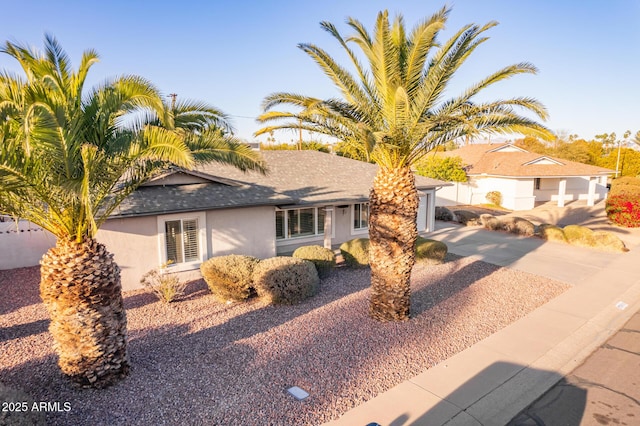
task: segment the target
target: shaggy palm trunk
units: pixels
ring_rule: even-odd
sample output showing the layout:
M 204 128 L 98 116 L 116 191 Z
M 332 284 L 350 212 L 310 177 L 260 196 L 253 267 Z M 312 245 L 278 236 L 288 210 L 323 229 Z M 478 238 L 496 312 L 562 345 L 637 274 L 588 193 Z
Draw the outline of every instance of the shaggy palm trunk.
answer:
M 410 282 L 411 272 L 415 262 L 415 244 L 417 236 L 417 226 L 416 221 L 419 202 L 413 172 L 408 168 L 387 169 L 379 167 L 370 195 L 370 216 L 369 220 L 371 285 L 370 317 L 380 321 L 400 321 L 409 319 L 410 311 Z
M 54 348 L 59 356 L 59 365 L 63 373 L 80 386 L 99 388 L 108 386 L 127 375 L 129 368 L 126 350 L 126 318 L 121 291 L 120 270 L 105 246 L 92 239 L 87 239 L 80 243 L 59 238 L 57 244 L 44 255 L 41 261 L 41 297 L 49 312 L 51 320 L 49 329 L 54 339 Z

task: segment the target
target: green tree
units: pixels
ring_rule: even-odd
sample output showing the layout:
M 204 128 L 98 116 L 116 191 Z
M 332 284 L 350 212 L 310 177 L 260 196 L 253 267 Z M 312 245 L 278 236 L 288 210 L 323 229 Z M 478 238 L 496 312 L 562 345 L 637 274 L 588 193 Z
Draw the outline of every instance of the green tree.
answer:
M 312 141 L 304 141 L 300 144 L 289 144 L 285 143 L 279 144 L 260 144 L 260 150 L 266 151 L 267 150 L 311 150 L 318 151 L 326 153 L 330 153 L 329 145 L 318 141 L 310 140 Z
M 416 173 L 423 176 L 450 182 L 467 182 L 467 176 L 460 157 L 451 157 L 425 156 L 416 162 L 415 167 Z
M 302 129 L 335 137 L 364 159 L 373 161 L 379 165 L 370 195 L 370 218 L 369 225 L 372 293 L 370 304 L 370 315 L 377 320 L 406 320 L 410 311 L 410 273 L 415 262 L 414 247 L 417 235 L 416 223 L 418 199 L 412 165 L 433 148 L 454 140 L 485 133 L 503 133 L 520 132 L 549 137 L 551 133 L 540 124 L 517 113 L 519 107 L 545 119 L 546 109 L 535 99 L 524 97 L 488 102 L 475 102 L 476 96 L 489 86 L 518 74 L 535 73 L 537 68 L 526 62 L 503 68 L 472 85 L 459 96 L 444 98 L 452 78 L 470 55 L 486 40 L 485 32 L 496 25 L 494 21 L 482 26 L 467 24 L 446 41 L 437 40 L 451 10 L 443 8 L 430 17 L 420 22 L 409 33 L 400 14 L 390 23 L 387 11 L 379 12 L 372 35 L 357 19 L 349 18 L 347 24 L 355 33 L 345 39 L 333 24 L 324 21 L 320 26 L 335 39 L 351 62 L 352 72 L 342 66 L 326 51 L 312 44 L 299 44 L 300 48 L 312 58 L 340 91 L 342 98 L 322 99 L 294 93 L 274 93 L 265 98 L 263 105 L 265 111 L 258 120 L 269 124 L 256 133 L 261 134 L 277 129 Z M 359 49 L 367 66 L 365 67 L 352 46 Z M 290 107 L 293 111 L 275 110 L 280 106 Z
M 596 135 L 595 138 L 597 140 L 602 144 L 603 150 L 607 156 L 615 146 L 616 142 L 616 133 L 614 132 L 610 134 L 606 133 Z
M 72 69 L 70 59 L 54 37 L 46 35 L 43 53 L 8 41 L 0 50 L 21 64 L 23 75 L 2 71 L 0 75 L 0 201 L 0 212 L 29 220 L 57 236 L 56 246 L 45 254 L 41 262 L 41 295 L 51 317 L 50 330 L 53 336 L 61 370 L 74 381 L 85 387 L 104 387 L 125 376 L 129 369 L 126 347 L 126 316 L 122 300 L 119 268 L 106 248 L 95 239 L 97 231 L 122 200 L 148 179 L 171 165 L 190 168 L 202 162 L 216 161 L 235 165 L 242 169 L 265 170 L 257 154 L 223 133 L 230 128 L 221 112 L 202 103 L 183 102 L 170 106 L 163 102 L 158 90 L 146 80 L 136 76 L 122 76 L 85 92 L 84 85 L 89 70 L 99 59 L 94 50 L 85 51 L 77 70 Z
M 559 141 L 556 146 L 551 155 L 560 158 L 581 163 L 588 164 L 590 159 L 587 143 L 582 143 L 579 141 Z
M 542 154 L 547 154 L 549 150 L 546 144 L 535 137 L 527 136 L 522 139 L 515 140 L 515 145 L 520 147 L 528 151 L 537 153 Z

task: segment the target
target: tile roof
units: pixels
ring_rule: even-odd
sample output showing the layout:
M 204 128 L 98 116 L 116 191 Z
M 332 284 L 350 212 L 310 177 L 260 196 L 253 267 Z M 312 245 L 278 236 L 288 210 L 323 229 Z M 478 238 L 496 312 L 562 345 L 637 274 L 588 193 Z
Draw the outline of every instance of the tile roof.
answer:
M 112 215 L 117 217 L 162 214 L 177 212 L 266 205 L 294 205 L 333 204 L 364 201 L 368 200 L 370 189 L 378 167 L 375 165 L 316 151 L 261 151 L 269 171 L 266 175 L 255 172 L 243 172 L 233 167 L 214 163 L 199 167 L 195 172 L 194 183 L 170 185 L 141 186 L 136 192 L 126 199 Z M 416 175 L 416 185 L 418 189 L 429 189 L 449 185 L 444 182 Z M 206 183 L 201 182 L 204 175 L 212 180 Z
M 459 156 L 467 167 L 467 174 L 471 176 L 478 175 L 484 175 L 512 177 L 560 177 L 583 176 L 598 176 L 615 173 L 613 170 L 534 153 L 519 149 L 515 151 L 504 152 L 500 149 L 512 150 L 513 144 L 475 144 L 465 146 L 456 150 L 439 153 L 437 154 L 443 156 Z

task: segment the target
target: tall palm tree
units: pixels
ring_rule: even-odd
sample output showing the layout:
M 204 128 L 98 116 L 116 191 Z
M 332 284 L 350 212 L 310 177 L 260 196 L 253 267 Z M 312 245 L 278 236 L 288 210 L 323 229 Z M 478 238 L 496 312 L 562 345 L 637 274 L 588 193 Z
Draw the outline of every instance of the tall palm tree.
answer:
M 370 195 L 370 217 L 369 228 L 372 295 L 370 305 L 370 316 L 381 321 L 408 319 L 410 311 L 410 273 L 415 262 L 414 247 L 417 235 L 416 221 L 418 206 L 418 198 L 411 167 L 413 163 L 435 147 L 468 135 L 517 132 L 549 138 L 551 132 L 535 121 L 517 113 L 517 109 L 523 109 L 543 119 L 547 116 L 545 108 L 535 99 L 523 97 L 487 102 L 476 100 L 476 96 L 489 86 L 518 74 L 535 73 L 537 68 L 528 63 L 521 63 L 503 68 L 472 85 L 460 95 L 444 99 L 452 78 L 469 56 L 487 39 L 483 34 L 497 23 L 491 22 L 483 26 L 466 25 L 441 44 L 437 39 L 451 10 L 444 8 L 415 26 L 411 32 L 407 33 L 402 15 L 398 15 L 390 25 L 387 11 L 378 13 L 373 35 L 355 18 L 348 18 L 347 24 L 355 33 L 345 39 L 332 23 L 322 22 L 320 27 L 335 38 L 350 60 L 351 71 L 341 65 L 324 50 L 312 44 L 299 44 L 300 48 L 312 58 L 340 91 L 341 98 L 321 99 L 294 93 L 274 93 L 265 98 L 259 121 L 270 124 L 255 133 L 260 134 L 279 129 L 303 129 L 331 136 L 350 146 L 367 160 L 373 160 L 379 166 Z M 277 111 L 283 104 L 294 111 Z M 352 47 L 360 49 L 360 58 Z
M 20 63 L 24 76 L 2 70 L 0 79 L 0 212 L 34 222 L 58 237 L 56 245 L 45 254 L 41 262 L 41 296 L 51 316 L 50 328 L 62 372 L 83 387 L 104 387 L 125 376 L 129 368 L 126 349 L 126 318 L 121 292 L 120 271 L 106 247 L 96 240 L 96 232 L 121 201 L 147 180 L 170 165 L 188 168 L 205 161 L 229 163 L 244 169 L 265 170 L 259 157 L 247 147 L 222 134 L 220 128 L 230 129 L 222 113 L 204 104 L 184 102 L 174 109 L 168 108 L 156 88 L 146 80 L 136 76 L 123 76 L 84 92 L 84 85 L 89 69 L 99 59 L 96 51 L 86 51 L 77 70 L 72 70 L 69 58 L 54 37 L 46 35 L 43 53 L 8 41 L 0 50 Z

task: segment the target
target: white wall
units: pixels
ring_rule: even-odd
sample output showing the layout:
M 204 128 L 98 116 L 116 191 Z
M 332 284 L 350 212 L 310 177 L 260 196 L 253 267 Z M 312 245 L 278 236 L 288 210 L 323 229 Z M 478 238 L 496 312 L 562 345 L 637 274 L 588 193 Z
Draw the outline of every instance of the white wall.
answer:
M 584 200 L 588 200 L 589 177 L 572 177 L 566 179 L 566 184 L 565 201 Z M 535 190 L 536 201 L 557 201 L 560 178 L 542 178 L 540 182 L 540 190 Z M 598 180 L 595 189 L 594 200 L 598 200 L 605 199 L 607 194 L 606 181 L 606 177 L 592 178 Z
M 454 185 L 439 188 L 435 193 L 435 205 L 440 206 L 453 206 L 463 204 L 469 204 L 470 200 L 470 195 L 472 188 L 467 183 L 455 182 L 450 182 Z
M 56 240 L 55 236 L 39 227 L 27 221 L 19 221 L 17 228 L 14 220 L 7 222 L 0 222 L 0 270 L 34 266 L 38 265 L 41 258 L 49 249 L 55 246 Z
M 470 204 L 485 204 L 488 202 L 486 198 L 487 193 L 494 191 L 499 191 L 502 195 L 502 206 L 508 209 L 515 210 L 525 210 L 533 208 L 535 199 L 533 195 L 533 179 L 515 179 L 491 177 L 472 177 L 469 182 L 472 187 L 472 194 Z

